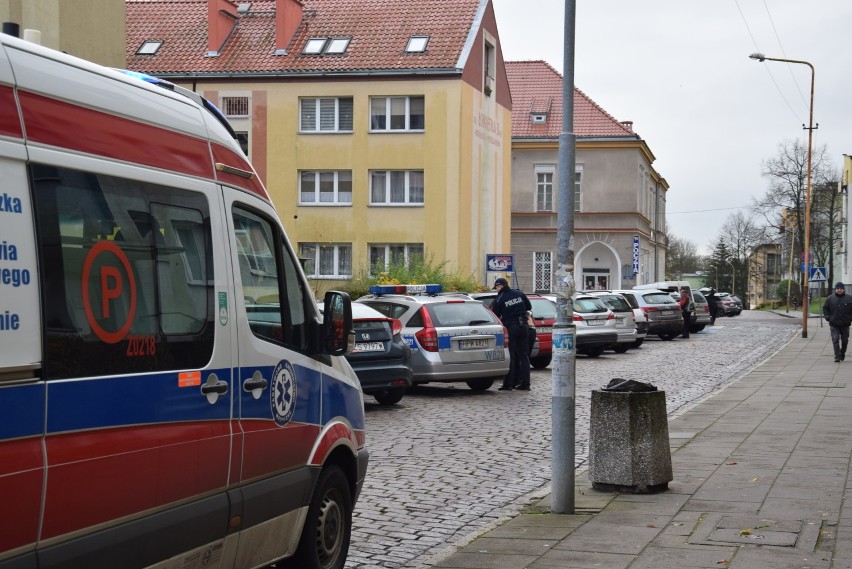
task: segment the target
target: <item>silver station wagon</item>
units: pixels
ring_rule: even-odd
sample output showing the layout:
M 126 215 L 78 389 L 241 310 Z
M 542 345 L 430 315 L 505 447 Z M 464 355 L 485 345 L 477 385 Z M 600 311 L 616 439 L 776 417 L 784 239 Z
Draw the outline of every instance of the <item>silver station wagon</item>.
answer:
M 491 311 L 481 303 L 462 293 L 441 293 L 439 285 L 377 285 L 370 288 L 371 294 L 358 299 L 386 316 L 400 320 L 403 326 L 402 335 L 412 349 L 411 365 L 414 385 L 435 382 L 465 382 L 472 390 L 483 391 L 491 387 L 495 380 L 502 380 L 509 368 L 508 336 L 502 324 Z

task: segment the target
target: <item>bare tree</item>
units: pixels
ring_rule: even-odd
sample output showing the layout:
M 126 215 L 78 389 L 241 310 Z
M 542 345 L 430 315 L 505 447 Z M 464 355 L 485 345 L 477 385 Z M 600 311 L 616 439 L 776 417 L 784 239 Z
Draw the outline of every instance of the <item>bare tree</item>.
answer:
M 811 248 L 814 254 L 814 261 L 817 266 L 827 267 L 828 288 L 834 281 L 834 255 L 842 239 L 842 196 L 838 192 L 838 187 L 841 176 L 839 172 L 834 172 L 822 183 L 812 186 Z
M 699 263 L 699 256 L 697 252 L 697 246 L 692 242 L 670 234 L 668 246 L 666 254 L 666 272 L 667 278 L 679 280 L 684 273 L 694 272 L 697 268 Z

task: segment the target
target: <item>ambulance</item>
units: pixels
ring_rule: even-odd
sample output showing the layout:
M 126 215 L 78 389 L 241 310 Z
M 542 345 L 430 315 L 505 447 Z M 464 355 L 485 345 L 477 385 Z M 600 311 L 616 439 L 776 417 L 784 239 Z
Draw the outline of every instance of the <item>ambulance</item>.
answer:
M 354 508 L 367 468 L 363 393 L 344 356 L 353 344 L 350 298 L 341 292 L 326 293 L 322 321 L 306 279 L 266 191 L 221 114 L 199 95 L 88 62 L 0 33 L 0 513 L 0 569 L 69 568 L 255 568 L 289 557 L 289 566 L 312 569 L 342 569 L 347 556 Z

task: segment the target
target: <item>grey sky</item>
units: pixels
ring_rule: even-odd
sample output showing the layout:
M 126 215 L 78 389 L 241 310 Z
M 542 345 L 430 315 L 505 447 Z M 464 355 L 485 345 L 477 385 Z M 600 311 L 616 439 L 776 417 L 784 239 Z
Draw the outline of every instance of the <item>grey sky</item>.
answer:
M 811 75 L 807 65 L 752 61 L 747 55 L 759 51 L 770 57 L 809 61 L 815 68 L 814 122 L 820 125 L 814 132 L 814 147 L 826 145 L 831 162 L 839 170 L 843 153 L 852 155 L 852 0 L 712 0 L 576 0 L 575 84 L 618 120 L 633 120 L 635 131 L 646 140 L 656 157 L 655 168 L 669 183 L 667 224 L 670 233 L 693 242 L 705 254 L 720 235 L 721 226 L 732 212 L 764 194 L 768 182 L 761 174 L 763 161 L 776 155 L 779 144 L 797 138 L 806 144 Z M 564 0 L 493 0 L 504 57 L 508 60 L 545 60 L 561 72 L 563 67 Z

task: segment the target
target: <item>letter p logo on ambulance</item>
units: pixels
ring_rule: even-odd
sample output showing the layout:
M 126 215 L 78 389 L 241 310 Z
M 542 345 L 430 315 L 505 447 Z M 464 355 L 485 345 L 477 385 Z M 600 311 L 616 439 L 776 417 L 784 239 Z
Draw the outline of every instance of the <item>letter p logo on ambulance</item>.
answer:
M 129 332 L 135 316 L 137 299 L 135 278 L 131 265 L 124 252 L 113 241 L 98 241 L 86 256 L 83 267 L 81 287 L 85 314 L 94 334 L 105 343 L 114 344 L 123 340 Z M 91 283 L 97 283 L 93 288 Z

